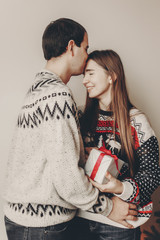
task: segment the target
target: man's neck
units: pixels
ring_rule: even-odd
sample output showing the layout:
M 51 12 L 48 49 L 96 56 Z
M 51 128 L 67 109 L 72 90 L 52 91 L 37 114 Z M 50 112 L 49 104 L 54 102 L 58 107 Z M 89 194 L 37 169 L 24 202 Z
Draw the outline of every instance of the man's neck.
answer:
M 52 58 L 51 60 L 47 61 L 45 68 L 46 70 L 50 70 L 49 71 L 54 73 L 59 76 L 64 83 L 67 84 L 71 77 L 71 75 L 69 67 L 66 61 L 65 61 L 61 58 Z

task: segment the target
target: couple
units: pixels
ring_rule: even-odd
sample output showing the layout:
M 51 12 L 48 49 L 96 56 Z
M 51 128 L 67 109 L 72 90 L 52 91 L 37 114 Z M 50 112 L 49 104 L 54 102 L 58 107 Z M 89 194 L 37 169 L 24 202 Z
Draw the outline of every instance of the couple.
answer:
M 136 240 L 140 239 L 140 227 L 133 228 L 132 224 L 137 221 L 137 217 L 149 217 L 152 209 L 151 195 L 160 183 L 160 176 L 158 143 L 154 133 L 144 114 L 138 111 L 131 103 L 127 93 L 123 66 L 118 54 L 111 50 L 97 51 L 87 54 L 88 46 L 88 38 L 86 30 L 78 23 L 70 19 L 62 18 L 50 23 L 44 31 L 42 42 L 44 56 L 47 61 L 45 68 L 36 75 L 35 81 L 27 93 L 24 104 L 18 117 L 14 136 L 7 166 L 6 185 L 4 196 L 5 202 L 4 207 L 6 231 L 9 240 L 43 240 L 97 239 L 117 239 Z M 107 149 L 111 149 L 113 154 L 115 154 L 126 163 L 121 171 L 121 175 L 116 180 L 108 171 L 106 175 L 110 182 L 106 184 L 99 184 L 88 179 L 83 169 L 86 155 L 93 148 L 102 146 L 103 141 Z M 80 118 L 71 92 L 67 85 L 71 77 L 84 73 L 83 83 L 87 90 L 87 98 L 85 110 Z M 75 217 L 79 208 L 79 216 Z M 107 224 L 108 220 L 113 224 Z

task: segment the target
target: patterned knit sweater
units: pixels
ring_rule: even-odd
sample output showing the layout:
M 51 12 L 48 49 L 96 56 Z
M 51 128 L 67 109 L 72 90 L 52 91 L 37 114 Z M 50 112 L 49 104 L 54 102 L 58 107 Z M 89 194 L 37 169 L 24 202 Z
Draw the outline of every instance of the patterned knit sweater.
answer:
M 125 155 L 122 154 L 121 150 L 121 146 L 120 135 L 118 125 L 116 127 L 115 140 L 113 133 L 113 120 L 112 113 L 110 112 L 100 110 L 98 121 L 96 129 L 96 133 L 92 135 L 88 133 L 86 136 L 83 136 L 85 147 L 101 147 L 104 142 L 107 149 L 111 150 L 112 154 L 118 155 L 116 156 L 126 162 L 120 171 L 122 175 L 118 177 L 124 184 L 124 190 L 122 194 L 117 196 L 126 201 L 132 203 L 136 203 L 138 206 L 138 222 L 134 222 L 134 226 L 142 225 L 144 221 L 151 216 L 153 205 L 151 200 L 151 196 L 154 191 L 160 184 L 160 178 L 159 155 L 159 148 L 157 139 L 145 115 L 135 108 L 130 111 L 132 136 L 133 136 L 135 144 L 135 149 L 137 160 L 139 166 L 135 175 L 132 180 L 130 177 L 128 166 L 128 161 Z M 109 221 L 107 222 L 102 216 L 98 217 L 92 214 L 86 213 L 80 211 L 79 215 L 83 217 L 114 225 L 116 225 Z
M 84 150 L 79 128 L 79 123 L 76 105 L 71 94 L 70 90 L 62 81 L 58 76 L 48 71 L 44 70 L 36 75 L 35 82 L 29 90 L 26 96 L 24 104 L 18 117 L 7 166 L 6 177 L 6 186 L 4 196 L 5 201 L 4 210 L 5 215 L 11 220 L 18 224 L 33 227 L 43 227 L 56 224 L 70 220 L 75 216 L 77 207 L 86 210 L 92 209 L 94 212 L 101 213 L 107 216 L 110 212 L 112 208 L 112 201 L 106 197 L 102 201 L 98 196 L 98 190 L 92 187 L 92 185 L 88 180 L 82 168 L 84 159 Z M 95 206 L 102 206 L 99 208 Z

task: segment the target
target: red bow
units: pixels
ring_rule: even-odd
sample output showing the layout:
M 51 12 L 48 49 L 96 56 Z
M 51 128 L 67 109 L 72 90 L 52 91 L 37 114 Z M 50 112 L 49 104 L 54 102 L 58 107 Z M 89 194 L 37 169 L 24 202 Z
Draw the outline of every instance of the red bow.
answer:
M 118 173 L 119 171 L 120 176 L 121 174 L 118 168 L 118 157 L 116 155 L 112 155 L 111 151 L 106 149 L 104 143 L 102 144 L 104 145 L 97 150 L 103 151 L 102 152 L 98 158 L 91 174 L 90 178 L 91 178 L 93 181 L 95 177 L 99 167 L 104 156 L 107 155 L 112 156 L 110 157 L 114 158 L 115 163 Z

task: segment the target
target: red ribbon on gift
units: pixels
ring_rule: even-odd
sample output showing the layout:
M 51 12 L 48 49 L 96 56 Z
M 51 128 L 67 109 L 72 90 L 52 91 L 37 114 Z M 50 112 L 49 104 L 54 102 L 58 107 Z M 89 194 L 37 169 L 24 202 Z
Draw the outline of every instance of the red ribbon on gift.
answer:
M 119 171 L 120 176 L 121 174 L 118 168 L 118 157 L 116 155 L 112 155 L 111 151 L 106 149 L 104 143 L 102 144 L 104 145 L 97 150 L 103 151 L 102 152 L 98 158 L 91 174 L 90 178 L 91 178 L 93 181 L 95 177 L 101 163 L 104 156 L 107 155 L 112 156 L 110 157 L 114 158 L 114 160 L 118 173 Z

